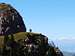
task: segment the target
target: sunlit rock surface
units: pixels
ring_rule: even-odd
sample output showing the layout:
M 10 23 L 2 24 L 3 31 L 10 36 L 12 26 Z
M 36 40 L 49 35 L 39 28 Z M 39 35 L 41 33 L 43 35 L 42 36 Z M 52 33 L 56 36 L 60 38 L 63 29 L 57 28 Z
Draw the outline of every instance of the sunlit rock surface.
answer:
M 18 12 L 11 6 L 9 4 L 1 3 L 0 6 L 0 35 L 4 35 L 13 34 L 19 32 L 26 32 L 26 28 L 23 22 L 22 18 Z

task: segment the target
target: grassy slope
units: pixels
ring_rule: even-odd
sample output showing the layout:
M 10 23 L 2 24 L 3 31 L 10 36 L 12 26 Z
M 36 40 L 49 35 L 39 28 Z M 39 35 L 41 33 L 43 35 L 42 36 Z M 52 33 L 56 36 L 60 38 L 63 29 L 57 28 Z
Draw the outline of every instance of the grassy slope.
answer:
M 27 34 L 33 35 L 34 33 L 34 35 L 39 33 L 35 33 L 25 32 L 21 32 L 19 33 L 13 34 L 14 36 L 15 41 L 18 41 L 19 39 L 23 39 L 27 38 Z M 4 44 L 4 36 L 0 36 L 0 48 L 2 48 Z M 11 36 L 9 35 L 8 35 L 9 37 Z

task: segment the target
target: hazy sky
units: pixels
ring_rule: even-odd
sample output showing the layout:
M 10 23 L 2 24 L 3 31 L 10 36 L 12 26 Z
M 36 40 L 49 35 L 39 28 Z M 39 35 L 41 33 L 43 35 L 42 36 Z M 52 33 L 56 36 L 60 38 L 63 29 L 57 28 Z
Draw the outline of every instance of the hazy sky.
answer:
M 53 40 L 56 45 L 62 50 L 64 51 L 75 52 L 75 0 L 3 0 L 0 2 L 5 2 L 9 4 L 10 4 L 19 11 L 22 16 L 28 30 L 31 28 L 33 31 L 34 32 L 39 32 L 46 35 L 47 37 L 48 35 L 49 41 L 52 40 Z

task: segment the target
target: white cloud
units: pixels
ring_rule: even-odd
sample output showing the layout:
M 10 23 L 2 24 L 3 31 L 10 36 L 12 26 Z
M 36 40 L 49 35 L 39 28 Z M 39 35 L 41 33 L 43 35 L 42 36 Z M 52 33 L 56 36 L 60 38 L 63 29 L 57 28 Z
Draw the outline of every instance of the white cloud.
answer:
M 50 39 L 48 40 L 59 40 L 60 41 L 67 40 L 71 41 L 69 40 L 75 40 L 75 37 L 53 37 Z
M 50 39 L 49 37 L 49 40 L 51 40 L 56 44 L 54 45 L 58 46 L 61 50 L 66 51 L 75 52 L 75 48 L 74 49 L 75 45 L 75 37 L 67 37 L 63 36 L 65 37 L 53 37 Z M 74 51 L 73 51 L 73 50 L 74 50 Z

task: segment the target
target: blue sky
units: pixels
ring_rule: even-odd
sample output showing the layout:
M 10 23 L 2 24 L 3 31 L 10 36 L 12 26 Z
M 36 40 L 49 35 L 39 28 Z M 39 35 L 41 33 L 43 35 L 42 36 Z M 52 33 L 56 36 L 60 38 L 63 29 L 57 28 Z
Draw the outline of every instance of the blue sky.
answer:
M 75 52 L 75 0 L 3 0 L 1 1 L 0 2 L 5 2 L 9 4 L 10 4 L 19 11 L 22 16 L 27 28 L 28 31 L 30 28 L 34 31 L 32 32 L 38 32 L 46 35 L 47 36 L 48 36 L 50 42 L 52 40 L 60 49 L 64 51 Z

